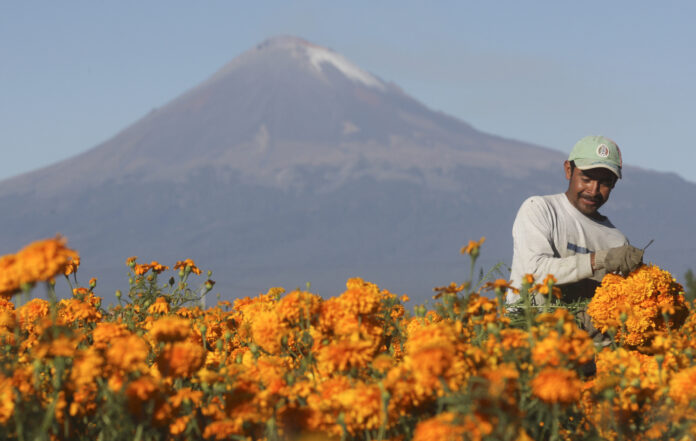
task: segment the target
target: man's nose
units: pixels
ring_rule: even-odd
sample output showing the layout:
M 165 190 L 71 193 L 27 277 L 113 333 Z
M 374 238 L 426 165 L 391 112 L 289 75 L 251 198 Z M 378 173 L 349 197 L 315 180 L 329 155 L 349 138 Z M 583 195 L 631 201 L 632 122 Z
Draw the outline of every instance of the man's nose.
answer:
M 599 193 L 599 181 L 595 180 L 591 180 L 588 184 L 587 189 L 587 193 L 589 193 L 589 195 L 593 196 Z

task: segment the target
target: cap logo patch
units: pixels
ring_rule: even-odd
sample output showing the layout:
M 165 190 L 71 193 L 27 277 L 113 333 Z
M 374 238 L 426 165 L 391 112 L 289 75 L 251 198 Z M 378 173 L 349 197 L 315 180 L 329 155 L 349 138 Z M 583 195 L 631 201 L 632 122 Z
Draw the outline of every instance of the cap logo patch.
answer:
M 596 152 L 599 157 L 603 158 L 607 158 L 609 155 L 609 148 L 604 144 L 600 144 L 597 148 Z

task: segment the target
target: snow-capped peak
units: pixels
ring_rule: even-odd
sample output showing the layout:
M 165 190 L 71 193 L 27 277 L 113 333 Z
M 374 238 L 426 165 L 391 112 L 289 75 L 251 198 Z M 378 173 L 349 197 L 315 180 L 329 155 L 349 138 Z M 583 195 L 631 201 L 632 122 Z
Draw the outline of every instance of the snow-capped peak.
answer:
M 350 79 L 364 84 L 371 87 L 375 87 L 381 90 L 385 88 L 384 84 L 374 76 L 363 70 L 349 61 L 344 57 L 339 54 L 319 46 L 311 45 L 306 45 L 305 50 L 313 67 L 320 72 L 322 71 L 322 64 L 327 63 L 331 65 Z

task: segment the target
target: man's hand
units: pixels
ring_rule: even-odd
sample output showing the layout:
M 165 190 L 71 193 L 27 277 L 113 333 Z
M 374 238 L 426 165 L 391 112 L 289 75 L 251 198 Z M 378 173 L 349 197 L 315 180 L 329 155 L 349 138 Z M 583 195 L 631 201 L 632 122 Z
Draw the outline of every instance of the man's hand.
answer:
M 594 268 L 598 270 L 603 269 L 609 272 L 618 272 L 625 277 L 632 271 L 642 264 L 643 250 L 629 245 L 623 245 L 623 246 L 597 251 L 594 258 L 595 263 Z

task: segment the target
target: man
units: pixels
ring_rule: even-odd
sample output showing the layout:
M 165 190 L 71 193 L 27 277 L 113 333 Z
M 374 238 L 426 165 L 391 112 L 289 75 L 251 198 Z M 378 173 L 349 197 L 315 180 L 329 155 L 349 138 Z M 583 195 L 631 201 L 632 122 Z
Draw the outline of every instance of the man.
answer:
M 529 197 L 521 206 L 514 222 L 512 231 L 514 244 L 511 274 L 511 284 L 519 288 L 524 274 L 532 274 L 539 283 L 548 274 L 553 274 L 563 294 L 563 301 L 568 302 L 593 296 L 595 289 L 607 272 L 618 272 L 625 276 L 641 264 L 643 251 L 628 244 L 626 237 L 605 217 L 597 211 L 607 200 L 617 180 L 621 178 L 622 160 L 620 150 L 615 142 L 603 136 L 587 136 L 577 142 L 564 164 L 565 175 L 569 183 L 567 192 L 553 195 Z M 509 291 L 506 302 L 511 303 L 519 299 L 519 295 Z M 538 294 L 534 300 L 537 305 L 545 301 Z M 590 322 L 583 316 L 582 321 Z M 597 332 L 589 329 L 592 334 Z

